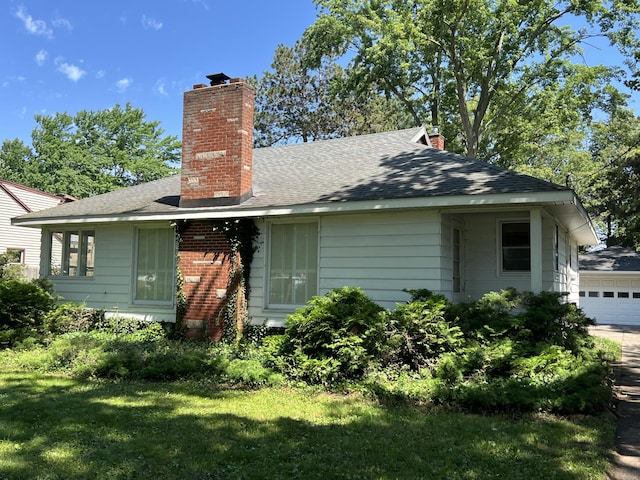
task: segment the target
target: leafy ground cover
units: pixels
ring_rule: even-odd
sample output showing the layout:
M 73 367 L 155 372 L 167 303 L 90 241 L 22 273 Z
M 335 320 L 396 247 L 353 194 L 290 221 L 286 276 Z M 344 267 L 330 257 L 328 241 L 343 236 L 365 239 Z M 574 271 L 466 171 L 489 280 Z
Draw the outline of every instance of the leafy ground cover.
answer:
M 0 365 L 0 479 L 82 479 L 86 478 L 139 479 L 221 479 L 284 478 L 403 479 L 591 479 L 602 478 L 609 464 L 614 426 L 610 415 L 561 417 L 546 414 L 504 415 L 489 416 L 454 412 L 441 408 L 421 409 L 403 404 L 386 406 L 356 394 L 340 395 L 306 389 L 262 388 L 258 390 L 222 389 L 206 380 L 165 383 L 79 379 L 64 376 L 16 370 Z

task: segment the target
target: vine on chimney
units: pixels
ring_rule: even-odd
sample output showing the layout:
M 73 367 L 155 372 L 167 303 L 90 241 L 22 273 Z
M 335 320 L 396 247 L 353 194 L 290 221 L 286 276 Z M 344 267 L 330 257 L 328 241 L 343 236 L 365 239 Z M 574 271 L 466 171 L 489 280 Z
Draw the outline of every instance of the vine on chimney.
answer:
M 249 297 L 249 286 L 250 270 L 253 256 L 257 248 L 256 243 L 259 231 L 252 219 L 226 219 L 214 221 L 213 230 L 222 233 L 228 241 L 230 248 L 229 259 L 230 263 L 229 276 L 227 283 L 227 295 L 220 313 L 223 324 L 223 340 L 236 342 L 242 337 L 246 319 L 246 304 Z M 240 304 L 243 311 L 237 311 Z
M 173 334 L 173 337 L 177 339 L 182 339 L 186 338 L 187 327 L 185 323 L 185 317 L 187 309 L 187 301 L 184 289 L 184 281 L 180 265 L 180 252 L 178 248 L 176 251 L 176 321 Z M 182 236 L 187 229 L 189 224 L 189 220 L 178 220 L 172 223 L 174 229 L 177 243 L 182 242 Z

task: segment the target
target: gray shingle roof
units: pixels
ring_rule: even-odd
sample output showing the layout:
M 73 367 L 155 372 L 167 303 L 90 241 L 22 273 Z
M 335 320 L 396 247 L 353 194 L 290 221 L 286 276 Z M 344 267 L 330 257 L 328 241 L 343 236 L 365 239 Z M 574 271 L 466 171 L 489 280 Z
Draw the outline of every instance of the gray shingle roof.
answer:
M 564 191 L 568 188 L 491 165 L 484 162 L 439 150 L 411 141 L 421 129 L 415 128 L 404 130 L 284 146 L 255 149 L 253 161 L 253 197 L 235 208 L 241 209 L 373 200 L 508 193 L 513 194 Z M 24 219 L 74 217 L 185 212 L 178 207 L 180 191 L 179 176 L 163 179 L 82 200 L 51 209 L 19 217 Z
M 605 249 L 580 255 L 579 260 L 580 269 L 584 271 L 609 272 L 640 272 L 640 253 L 634 250 L 617 246 L 613 246 Z

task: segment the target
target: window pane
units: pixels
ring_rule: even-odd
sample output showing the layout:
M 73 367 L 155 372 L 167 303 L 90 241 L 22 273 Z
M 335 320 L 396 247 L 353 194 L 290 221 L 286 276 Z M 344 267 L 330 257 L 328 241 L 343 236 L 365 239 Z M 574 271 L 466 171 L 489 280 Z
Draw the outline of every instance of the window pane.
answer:
M 504 223 L 502 226 L 502 261 L 503 271 L 530 271 L 531 267 L 530 252 L 530 227 L 529 223 Z
M 95 238 L 95 234 L 92 232 L 82 232 L 82 254 L 81 259 L 82 275 L 89 276 L 93 277 L 94 271 Z
M 94 276 L 95 239 L 95 233 L 92 231 L 58 231 L 60 232 L 50 232 L 49 269 L 48 275 L 59 276 Z
M 316 223 L 307 223 L 303 224 L 273 224 L 271 228 L 269 304 L 302 305 L 313 296 L 317 294 L 317 268 L 318 236 Z
M 164 302 L 171 302 L 173 298 L 174 274 L 174 237 L 172 229 L 140 229 L 138 233 L 137 264 L 136 275 L 135 300 L 142 300 Z
M 78 258 L 79 236 L 77 232 L 65 232 L 65 259 L 63 275 L 74 276 L 78 276 Z
M 62 275 L 62 254 L 64 238 L 64 234 L 61 232 L 52 232 L 50 236 L 49 268 L 48 274 L 56 276 Z

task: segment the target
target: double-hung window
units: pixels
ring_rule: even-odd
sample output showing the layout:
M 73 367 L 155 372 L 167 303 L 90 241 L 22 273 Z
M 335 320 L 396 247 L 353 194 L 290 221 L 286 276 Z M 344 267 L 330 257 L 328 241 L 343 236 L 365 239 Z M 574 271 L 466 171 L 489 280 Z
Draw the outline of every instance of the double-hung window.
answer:
M 175 236 L 172 228 L 142 228 L 137 231 L 137 239 L 134 301 L 141 303 L 166 304 L 172 303 L 174 295 L 175 276 L 174 272 L 175 260 Z
M 95 232 L 92 230 L 76 230 L 74 231 L 63 231 L 51 232 L 49 238 L 49 275 L 67 277 L 93 277 L 94 273 L 95 243 Z
M 268 302 L 270 306 L 282 306 L 303 305 L 313 296 L 318 294 L 318 225 L 315 221 L 306 223 L 274 223 L 270 225 L 269 253 Z
M 531 272 L 531 253 L 530 224 L 527 222 L 504 222 L 500 224 L 501 230 L 501 250 L 502 256 L 501 261 L 502 272 Z

